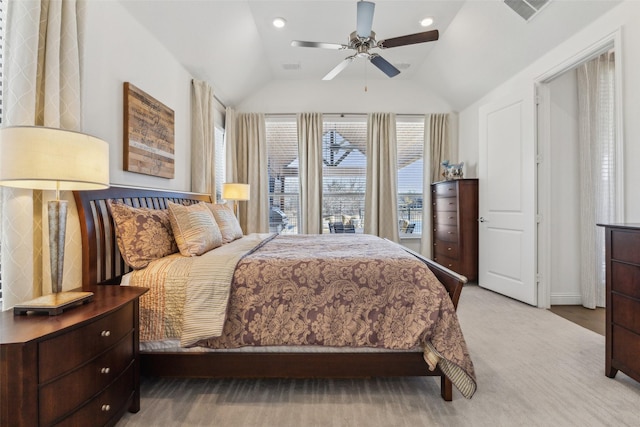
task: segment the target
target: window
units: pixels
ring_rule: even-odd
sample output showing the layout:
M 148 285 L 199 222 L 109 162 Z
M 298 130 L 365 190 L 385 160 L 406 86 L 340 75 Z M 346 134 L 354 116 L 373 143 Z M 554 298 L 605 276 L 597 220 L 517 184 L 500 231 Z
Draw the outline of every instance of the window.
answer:
M 3 80 L 4 46 L 4 34 L 5 16 L 4 12 L 5 8 L 4 0 L 0 0 L 0 127 L 2 126 L 4 109 L 3 106 L 3 88 L 2 84 Z M 0 309 L 2 306 L 2 269 L 0 263 Z M 2 235 L 2 207 L 0 204 L 0 245 L 1 245 Z M 0 256 L 1 254 L 1 246 L 0 247 Z M 1 204 L 1 196 L 0 198 L 0 202 Z
M 217 202 L 221 200 L 222 189 L 222 185 L 225 181 L 226 169 L 226 153 L 224 141 L 224 129 L 215 125 L 214 132 L 214 140 L 215 162 L 214 168 L 216 188 L 215 190 Z
M 416 118 L 398 116 L 396 124 L 398 168 L 398 213 L 400 237 L 420 236 L 422 232 L 423 192 L 423 173 L 424 117 Z
M 360 115 L 348 117 L 325 115 L 323 126 L 322 210 L 323 232 L 328 234 L 335 223 L 341 223 L 345 230 L 350 229 L 354 232 L 363 232 L 365 223 L 364 210 L 366 183 L 366 151 L 367 119 L 365 115 Z M 298 233 L 299 213 L 299 188 L 297 130 L 296 116 L 267 116 L 266 123 L 269 180 L 270 214 L 270 232 Z M 421 236 L 422 229 L 424 117 L 397 116 L 398 165 L 398 214 L 400 231 L 402 237 Z
M 362 232 L 364 227 L 364 210 L 366 183 L 366 143 L 367 127 L 366 116 L 346 118 L 325 116 L 323 127 L 323 190 L 322 203 L 323 233 L 329 233 L 332 226 L 337 223 L 341 223 L 345 230 L 349 227 L 355 232 Z
M 295 116 L 285 116 L 281 117 L 268 117 L 265 124 L 266 130 L 268 165 L 270 214 L 269 222 L 271 232 L 279 232 L 285 234 L 297 234 L 299 221 L 299 189 L 298 156 L 297 125 Z

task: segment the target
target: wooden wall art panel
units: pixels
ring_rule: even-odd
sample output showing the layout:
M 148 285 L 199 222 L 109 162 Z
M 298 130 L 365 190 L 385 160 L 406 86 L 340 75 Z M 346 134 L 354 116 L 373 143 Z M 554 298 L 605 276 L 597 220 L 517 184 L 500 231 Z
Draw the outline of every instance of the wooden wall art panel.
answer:
M 174 128 L 174 111 L 140 89 L 125 81 L 124 88 L 124 170 L 149 175 L 172 179 L 175 175 L 174 164 L 175 147 L 174 142 L 175 135 Z

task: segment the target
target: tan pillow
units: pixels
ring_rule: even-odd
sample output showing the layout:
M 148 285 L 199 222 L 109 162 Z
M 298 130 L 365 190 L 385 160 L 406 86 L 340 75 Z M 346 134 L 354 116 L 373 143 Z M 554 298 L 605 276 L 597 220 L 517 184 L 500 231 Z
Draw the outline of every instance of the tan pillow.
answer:
M 187 256 L 197 256 L 222 245 L 222 236 L 210 209 L 203 202 L 186 206 L 170 202 L 168 202 L 169 217 L 175 240 L 182 255 Z
M 134 269 L 140 269 L 145 267 L 152 261 L 179 251 L 173 236 L 169 216 L 167 210 L 159 210 L 144 208 L 135 208 L 115 200 L 108 200 L 107 204 L 115 223 L 117 243 L 124 261 Z
M 233 211 L 226 204 L 215 204 L 207 203 L 207 205 L 212 212 L 222 235 L 223 243 L 228 243 L 244 236 L 240 225 Z

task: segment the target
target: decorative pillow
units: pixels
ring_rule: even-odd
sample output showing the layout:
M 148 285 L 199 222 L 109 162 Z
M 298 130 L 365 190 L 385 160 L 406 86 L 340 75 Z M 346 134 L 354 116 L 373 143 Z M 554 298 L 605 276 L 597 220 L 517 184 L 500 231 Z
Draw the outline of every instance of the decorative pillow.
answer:
M 187 206 L 168 202 L 169 217 L 174 236 L 180 252 L 184 256 L 197 256 L 222 245 L 222 235 L 210 209 L 202 202 Z
M 167 210 L 157 210 L 145 208 L 135 208 L 115 200 L 108 200 L 107 205 L 114 220 L 118 247 L 125 262 L 134 269 L 140 269 L 145 267 L 152 261 L 179 251 L 173 236 L 169 216 Z
M 226 204 L 215 204 L 207 203 L 208 208 L 212 211 L 213 215 L 222 235 L 223 243 L 228 243 L 236 239 L 243 237 L 243 233 L 240 225 L 233 211 Z

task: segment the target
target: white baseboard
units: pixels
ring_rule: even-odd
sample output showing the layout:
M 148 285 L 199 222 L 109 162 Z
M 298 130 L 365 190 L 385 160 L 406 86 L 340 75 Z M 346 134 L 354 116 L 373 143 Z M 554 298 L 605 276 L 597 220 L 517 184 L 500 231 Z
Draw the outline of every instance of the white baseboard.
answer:
M 582 305 L 582 300 L 581 295 L 569 294 L 551 294 L 551 305 Z

